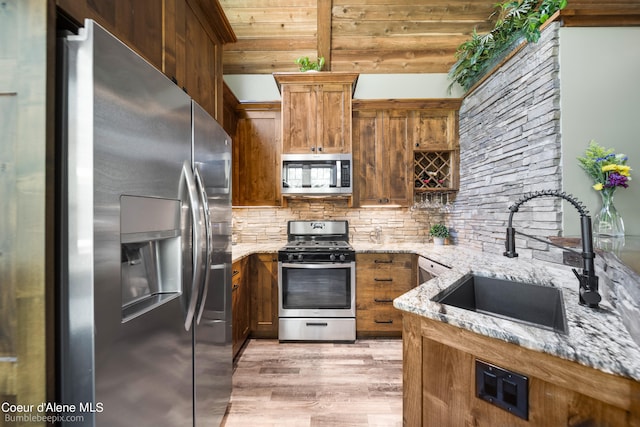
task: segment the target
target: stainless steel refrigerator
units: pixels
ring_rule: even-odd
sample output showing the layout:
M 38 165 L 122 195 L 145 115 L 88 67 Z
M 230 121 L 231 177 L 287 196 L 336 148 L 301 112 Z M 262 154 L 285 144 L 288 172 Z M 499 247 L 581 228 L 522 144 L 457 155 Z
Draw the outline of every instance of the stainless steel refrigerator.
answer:
M 159 71 L 93 21 L 87 20 L 77 34 L 60 38 L 59 72 L 60 126 L 59 268 L 58 365 L 59 403 L 66 405 L 66 415 L 76 416 L 67 425 L 80 426 L 219 426 L 230 396 L 232 368 L 230 279 L 231 275 L 231 140 L 218 123 Z

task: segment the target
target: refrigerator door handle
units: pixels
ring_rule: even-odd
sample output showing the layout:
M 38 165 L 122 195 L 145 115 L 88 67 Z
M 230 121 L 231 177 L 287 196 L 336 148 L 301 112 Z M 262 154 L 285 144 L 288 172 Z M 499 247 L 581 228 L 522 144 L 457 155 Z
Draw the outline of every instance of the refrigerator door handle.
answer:
M 207 295 L 210 272 L 210 268 L 212 257 L 212 240 L 211 219 L 208 204 L 208 198 L 200 172 L 196 165 L 194 168 L 194 173 L 196 184 L 199 188 L 199 193 L 201 200 L 201 207 L 204 213 L 206 241 L 204 247 L 206 255 L 204 268 L 204 279 L 200 286 L 197 310 L 196 323 L 199 324 L 204 310 Z
M 202 245 L 200 238 L 202 231 L 201 210 L 195 178 L 189 161 L 184 161 L 182 171 L 186 184 L 190 206 L 191 215 L 193 226 L 193 274 L 184 326 L 187 331 L 190 329 L 194 319 L 200 286 L 202 282 Z

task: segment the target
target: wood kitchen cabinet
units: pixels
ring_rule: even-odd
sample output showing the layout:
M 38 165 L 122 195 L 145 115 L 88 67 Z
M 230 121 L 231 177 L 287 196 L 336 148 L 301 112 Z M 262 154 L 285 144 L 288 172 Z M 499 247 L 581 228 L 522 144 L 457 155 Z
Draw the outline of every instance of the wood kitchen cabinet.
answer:
M 163 48 L 162 37 L 163 21 L 162 6 L 159 0 L 100 1 L 82 0 L 56 0 L 56 5 L 68 16 L 75 20 L 78 24 L 83 25 L 84 19 L 89 18 L 94 20 L 129 46 L 157 68 L 162 70 Z
M 536 426 L 607 426 L 612 427 L 640 425 L 640 382 L 610 374 L 546 354 L 527 349 L 516 344 L 488 337 L 438 321 L 403 311 L 403 419 L 405 425 L 454 427 L 468 425 L 482 427 L 505 426 L 515 427 Z M 476 360 L 528 377 L 528 420 L 523 419 L 476 396 L 477 367 Z M 489 381 L 492 375 L 479 370 L 479 377 Z M 511 390 L 521 394 L 522 389 L 511 386 Z
M 361 109 L 354 112 L 353 152 L 354 156 L 354 202 L 355 206 L 372 205 L 386 206 L 390 205 L 408 206 L 412 201 L 411 181 L 412 173 L 411 165 L 412 161 L 412 154 L 410 134 L 411 127 L 410 114 L 407 110 L 383 109 Z
M 218 1 L 196 0 L 129 0 L 107 1 L 81 0 L 56 0 L 56 4 L 66 17 L 81 25 L 85 18 L 93 19 L 137 52 L 182 88 L 216 120 L 223 122 L 223 80 L 222 63 L 223 45 L 237 40 L 221 6 Z
M 237 124 L 233 147 L 233 206 L 277 206 L 281 204 L 280 190 L 281 186 L 280 141 L 280 103 L 244 103 L 236 107 L 237 117 Z
M 411 133 L 413 138 L 413 145 L 415 150 L 453 150 L 458 148 L 458 108 L 449 108 L 447 109 L 420 109 L 412 111 L 413 119 L 413 128 Z
M 402 313 L 393 306 L 393 300 L 416 286 L 417 281 L 416 270 L 417 261 L 415 254 L 389 253 L 377 253 L 373 254 L 356 254 L 356 330 L 358 336 L 402 336 Z
M 278 338 L 278 267 L 277 254 L 264 253 L 251 255 L 249 274 L 250 302 L 251 325 L 250 332 L 252 337 L 261 338 Z
M 280 89 L 282 97 L 282 153 L 290 154 L 351 153 L 352 140 L 352 94 L 358 74 L 350 73 L 317 72 L 319 73 L 275 73 L 274 77 Z
M 459 100 L 447 101 L 443 100 L 429 108 L 419 108 L 411 111 L 412 128 L 410 132 L 413 149 L 413 184 L 415 193 L 451 191 L 456 191 L 459 187 L 459 147 L 458 122 Z
M 233 356 L 236 356 L 248 337 L 250 330 L 250 299 L 249 290 L 247 284 L 247 277 L 246 270 L 249 258 L 244 258 L 233 263 L 232 268 L 232 340 Z

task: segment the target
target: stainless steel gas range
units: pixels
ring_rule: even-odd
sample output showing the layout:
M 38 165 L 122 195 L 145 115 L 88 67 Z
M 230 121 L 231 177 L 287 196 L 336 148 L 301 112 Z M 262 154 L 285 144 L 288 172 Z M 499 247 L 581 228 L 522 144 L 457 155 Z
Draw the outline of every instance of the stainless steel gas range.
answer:
M 278 283 L 279 289 L 279 341 L 355 341 L 356 334 L 355 307 L 355 252 L 349 243 L 349 230 L 347 221 L 288 221 L 288 243 L 278 251 L 279 267 Z

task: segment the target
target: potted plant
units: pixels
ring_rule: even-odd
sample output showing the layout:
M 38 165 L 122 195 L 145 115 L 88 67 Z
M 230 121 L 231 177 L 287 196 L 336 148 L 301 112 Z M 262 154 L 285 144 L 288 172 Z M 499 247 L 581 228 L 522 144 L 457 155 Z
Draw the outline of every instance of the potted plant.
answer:
M 445 238 L 449 237 L 449 230 L 445 225 L 441 224 L 435 224 L 431 226 L 429 233 L 434 239 L 434 245 L 444 245 Z
M 310 61 L 309 57 L 300 57 L 295 60 L 295 63 L 298 64 L 300 72 L 315 71 L 321 71 L 325 63 L 324 57 L 318 57 L 317 62 Z

